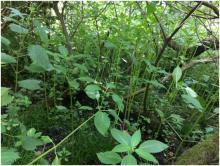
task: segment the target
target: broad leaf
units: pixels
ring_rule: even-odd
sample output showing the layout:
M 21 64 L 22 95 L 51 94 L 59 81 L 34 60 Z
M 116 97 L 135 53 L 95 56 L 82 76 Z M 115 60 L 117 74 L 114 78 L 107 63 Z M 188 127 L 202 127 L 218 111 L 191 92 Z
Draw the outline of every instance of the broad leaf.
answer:
M 93 110 L 93 108 L 88 106 L 82 106 L 78 109 L 83 110 Z
M 122 160 L 121 165 L 137 165 L 137 162 L 134 156 L 130 154 L 126 155 Z
M 11 41 L 6 38 L 2 36 L 1 37 L 1 43 L 7 46 L 9 46 L 11 42 L 9 42 Z
M 19 25 L 12 23 L 9 25 L 9 27 L 11 30 L 11 31 L 22 34 L 27 34 L 28 33 L 28 29 L 25 28 Z
M 188 95 L 189 95 L 194 98 L 196 98 L 198 96 L 196 92 L 192 89 L 190 87 L 186 87 L 185 89 Z
M 1 88 L 1 106 L 6 106 L 12 102 L 14 97 L 10 95 L 9 96 L 9 92 L 10 88 L 2 87 Z
M 40 80 L 28 79 L 27 80 L 23 80 L 18 82 L 19 86 L 20 87 L 30 90 L 36 90 L 41 88 L 39 85 L 39 84 L 41 81 Z
M 108 113 L 112 115 L 115 119 L 116 120 L 117 120 L 121 121 L 120 117 L 118 115 L 115 110 L 111 109 L 106 110 L 108 111 Z
M 93 85 L 89 85 L 85 88 L 85 92 L 88 96 L 89 97 L 93 99 L 99 99 L 100 96 L 99 92 L 101 89 L 98 85 L 92 84 Z
M 58 158 L 57 154 L 52 162 L 52 165 L 61 165 L 61 160 Z
M 97 156 L 100 161 L 104 164 L 117 164 L 121 162 L 121 158 L 117 153 L 110 151 L 105 152 L 97 153 Z
M 32 45 L 28 47 L 28 54 L 33 62 L 37 65 L 40 66 L 47 71 L 49 71 L 53 69 L 52 65 L 50 64 L 49 59 L 47 53 L 45 49 L 39 45 Z
M 134 147 L 135 147 L 140 143 L 141 139 L 141 134 L 140 129 L 138 130 L 132 135 L 131 140 L 131 146 Z
M 123 111 L 124 109 L 124 105 L 122 100 L 121 97 L 116 94 L 113 94 L 112 97 L 113 101 L 117 104 L 119 111 Z
M 152 153 L 158 153 L 168 148 L 169 147 L 165 144 L 159 141 L 155 140 L 148 140 L 144 142 L 139 146 L 139 149 L 141 149 L 145 152 Z
M 182 97 L 185 103 L 189 104 L 189 106 L 194 108 L 201 112 L 203 111 L 203 108 L 199 101 L 195 98 L 191 97 L 193 96 L 187 95 L 182 95 Z
M 22 13 L 18 10 L 14 8 L 9 8 L 11 11 L 11 15 L 10 13 L 9 17 L 13 17 L 18 16 L 22 18 L 25 18 L 22 16 L 27 15 L 27 14 Z
M 58 49 L 62 56 L 63 55 L 65 58 L 68 54 L 68 50 L 62 45 L 58 47 Z
M 76 90 L 78 90 L 80 85 L 76 80 L 69 80 L 68 78 L 68 83 L 71 89 Z
M 124 132 L 114 128 L 114 129 L 111 130 L 111 133 L 114 139 L 120 143 L 122 144 L 129 145 L 130 145 L 131 140 L 131 136 L 126 132 Z
M 37 146 L 41 145 L 44 143 L 42 141 L 36 138 L 31 137 L 27 136 L 24 136 L 22 139 L 22 145 L 25 150 L 31 151 L 35 150 Z
M 156 158 L 152 155 L 149 153 L 145 151 L 143 150 L 145 149 L 138 149 L 140 148 L 136 149 L 135 151 L 139 156 L 148 161 L 150 161 L 154 163 L 158 164 L 158 162 Z
M 48 36 L 46 30 L 47 32 L 47 28 L 41 24 L 39 20 L 34 20 L 33 22 L 34 24 L 36 33 L 40 36 L 41 41 L 45 43 L 46 44 L 48 44 Z
M 178 65 L 174 70 L 172 74 L 172 76 L 174 80 L 176 83 L 177 85 L 177 83 L 180 79 L 182 75 L 182 70 Z
M 12 148 L 2 147 L 1 150 L 1 164 L 4 165 L 10 165 L 14 163 L 19 157 L 20 159 L 19 154 L 16 149 Z
M 5 53 L 1 53 L 1 63 L 9 64 L 12 63 L 16 63 L 16 59 L 13 57 Z
M 79 77 L 79 80 L 84 82 L 91 83 L 95 81 L 95 80 L 90 77 Z
M 94 123 L 96 128 L 99 132 L 100 133 L 104 136 L 106 135 L 107 131 L 110 126 L 110 120 L 107 113 L 99 111 L 100 112 L 97 112 L 94 119 Z
M 130 151 L 130 147 L 128 145 L 122 144 L 118 144 L 120 145 L 116 145 L 112 150 L 114 152 L 125 152 Z
M 25 66 L 25 69 L 29 70 L 30 72 L 37 73 L 41 73 L 45 72 L 45 70 L 42 66 L 35 64 L 37 63 L 33 63 L 29 66 Z

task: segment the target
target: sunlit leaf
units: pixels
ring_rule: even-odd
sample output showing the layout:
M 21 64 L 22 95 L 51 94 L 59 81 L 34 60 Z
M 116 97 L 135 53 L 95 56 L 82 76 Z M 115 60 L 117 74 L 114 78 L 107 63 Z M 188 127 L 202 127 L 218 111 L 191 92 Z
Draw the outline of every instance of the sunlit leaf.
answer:
M 23 80 L 18 82 L 19 86 L 20 87 L 30 90 L 36 90 L 41 88 L 39 85 L 41 81 L 40 80 L 28 79 L 27 80 Z
M 11 30 L 11 31 L 22 34 L 27 34 L 28 33 L 28 29 L 25 28 L 19 25 L 12 23 L 9 25 L 9 27 Z
M 94 119 L 94 123 L 96 128 L 99 132 L 100 133 L 104 136 L 106 135 L 107 131 L 110 126 L 110 120 L 107 113 L 99 111 L 100 112 L 97 112 Z
M 122 165 L 137 165 L 137 161 L 133 155 L 129 154 L 127 155 L 122 159 L 121 164 Z
M 99 159 L 103 164 L 116 164 L 121 162 L 121 158 L 117 153 L 110 151 L 106 152 L 97 153 L 98 160 Z

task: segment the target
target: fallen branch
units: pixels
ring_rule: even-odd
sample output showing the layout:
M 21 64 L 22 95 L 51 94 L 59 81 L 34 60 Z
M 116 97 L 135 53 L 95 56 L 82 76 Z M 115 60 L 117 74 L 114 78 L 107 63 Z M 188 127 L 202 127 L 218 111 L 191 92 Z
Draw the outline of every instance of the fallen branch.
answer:
M 202 59 L 196 60 L 194 60 L 189 63 L 185 65 L 181 68 L 182 70 L 183 71 L 184 71 L 195 66 L 196 65 L 201 64 L 205 64 L 215 62 L 217 62 L 219 56 L 214 56 L 214 57 Z M 170 80 L 172 77 L 172 73 L 170 73 L 165 77 L 163 78 L 161 82 L 163 83 Z
M 182 70 L 183 71 L 184 71 L 193 67 L 196 65 L 200 64 L 204 64 L 216 62 L 218 61 L 219 56 L 214 56 L 214 57 L 202 59 L 196 60 L 194 60 L 189 63 L 185 65 L 181 68 Z M 126 99 L 130 97 L 138 95 L 142 93 L 146 90 L 145 86 L 144 88 L 142 88 L 136 91 L 131 94 L 124 97 L 124 99 Z M 162 77 L 161 83 L 165 83 L 165 82 L 170 80 L 172 77 L 172 73 L 169 73 L 168 75 L 163 78 Z

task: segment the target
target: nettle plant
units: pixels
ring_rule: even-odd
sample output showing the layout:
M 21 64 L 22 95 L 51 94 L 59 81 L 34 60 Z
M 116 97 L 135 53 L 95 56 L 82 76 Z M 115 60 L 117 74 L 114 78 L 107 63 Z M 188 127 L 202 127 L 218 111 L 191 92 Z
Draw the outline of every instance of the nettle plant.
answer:
M 132 136 L 128 134 L 129 133 L 125 131 L 121 131 L 115 128 L 114 128 L 112 129 L 111 130 L 111 134 L 112 136 L 119 144 L 114 147 L 111 151 L 97 153 L 98 158 L 102 163 L 107 164 L 116 164 L 120 163 L 123 165 L 137 165 L 137 160 L 134 156 L 133 153 L 135 153 L 140 157 L 144 159 L 149 162 L 151 162 L 155 164 L 159 164 L 156 158 L 151 154 L 154 153 L 158 153 L 168 148 L 169 147 L 165 144 L 159 141 L 155 140 L 149 140 L 142 142 L 141 137 L 141 133 L 140 129 L 134 132 Z M 117 154 L 120 153 L 121 155 Z
M 141 137 L 141 133 L 140 129 L 134 132 L 132 136 L 126 131 L 121 131 L 115 128 L 111 128 L 111 135 L 119 144 L 114 147 L 111 151 L 97 153 L 97 156 L 100 161 L 105 164 L 116 164 L 121 163 L 122 165 L 126 165 L 130 164 L 133 165 L 137 164 L 137 160 L 134 156 L 135 152 L 139 157 L 155 164 L 159 164 L 157 160 L 152 154 L 161 152 L 169 147 L 167 145 L 157 140 L 149 140 L 142 142 Z M 103 135 L 103 136 L 107 136 L 107 132 L 111 125 L 111 121 L 108 115 L 112 115 L 118 122 L 119 118 L 119 112 L 123 112 L 124 108 L 123 102 L 122 98 L 118 95 L 114 93 L 108 91 L 109 83 L 103 96 L 111 96 L 113 100 L 117 106 L 118 112 L 116 110 L 112 109 L 105 110 L 101 110 L 101 105 L 98 105 L 98 109 L 99 111 L 95 114 L 94 121 L 95 126 L 99 133 Z M 98 103 L 100 99 L 100 94 L 101 88 L 97 85 L 88 85 L 85 89 L 85 91 L 89 97 L 93 99 L 97 99 Z M 101 100 L 100 104 L 104 103 Z

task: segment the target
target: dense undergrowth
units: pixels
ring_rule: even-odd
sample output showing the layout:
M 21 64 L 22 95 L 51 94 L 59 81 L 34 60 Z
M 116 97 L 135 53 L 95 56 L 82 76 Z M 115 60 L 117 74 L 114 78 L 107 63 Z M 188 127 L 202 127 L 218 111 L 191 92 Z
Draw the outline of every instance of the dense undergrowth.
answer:
M 1 2 L 1 33 L 1 148 L 1 164 L 57 164 L 123 164 L 172 164 L 186 150 L 204 140 L 218 130 L 219 99 L 218 92 L 219 87 L 218 68 L 219 31 L 218 22 L 218 1 L 208 2 L 78 2 L 20 2 L 12 1 L 10 2 Z

